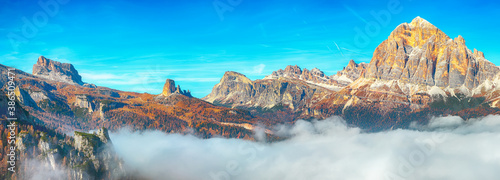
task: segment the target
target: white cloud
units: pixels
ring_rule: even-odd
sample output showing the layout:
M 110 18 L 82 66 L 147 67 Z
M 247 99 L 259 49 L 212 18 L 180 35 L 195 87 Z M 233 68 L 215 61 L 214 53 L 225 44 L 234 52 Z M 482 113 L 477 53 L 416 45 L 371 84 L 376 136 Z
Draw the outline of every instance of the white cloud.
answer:
M 444 128 L 457 127 L 465 123 L 465 121 L 461 118 L 457 116 L 446 116 L 448 117 L 432 118 L 431 119 L 428 125 L 429 128 Z
M 447 126 L 451 124 L 456 125 L 460 119 L 456 117 L 435 118 L 431 123 L 420 130 L 397 130 L 375 133 L 365 133 L 357 128 L 348 127 L 340 117 L 333 117 L 326 120 L 309 122 L 299 121 L 291 127 L 283 126 L 277 127 L 280 134 L 291 136 L 287 140 L 270 143 L 255 142 L 238 139 L 226 139 L 222 138 L 200 139 L 189 135 L 167 134 L 157 131 L 152 131 L 141 133 L 124 130 L 111 134 L 115 148 L 129 166 L 136 168 L 146 176 L 153 179 L 313 179 L 440 179 L 500 179 L 500 143 L 500 115 L 486 117 L 464 122 L 459 126 Z M 431 130 L 439 126 L 439 130 Z

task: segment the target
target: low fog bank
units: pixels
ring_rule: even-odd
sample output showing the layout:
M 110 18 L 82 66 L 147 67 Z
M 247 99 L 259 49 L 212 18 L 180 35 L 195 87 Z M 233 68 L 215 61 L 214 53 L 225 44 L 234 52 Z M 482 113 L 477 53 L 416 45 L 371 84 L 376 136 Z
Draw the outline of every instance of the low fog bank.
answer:
M 110 135 L 117 152 L 124 160 L 127 165 L 150 179 L 211 179 L 215 180 L 238 179 L 322 179 L 465 179 L 500 179 L 500 115 L 492 115 L 472 120 L 466 122 L 460 118 L 453 116 L 434 118 L 426 125 L 411 124 L 415 130 L 396 130 L 374 133 L 364 133 L 359 129 L 346 126 L 345 121 L 339 117 L 332 117 L 326 120 L 309 122 L 300 120 L 293 126 L 278 126 L 275 133 L 291 137 L 283 141 L 271 143 L 222 138 L 202 139 L 189 135 L 167 134 L 157 131 L 151 131 L 140 133 L 124 129 Z

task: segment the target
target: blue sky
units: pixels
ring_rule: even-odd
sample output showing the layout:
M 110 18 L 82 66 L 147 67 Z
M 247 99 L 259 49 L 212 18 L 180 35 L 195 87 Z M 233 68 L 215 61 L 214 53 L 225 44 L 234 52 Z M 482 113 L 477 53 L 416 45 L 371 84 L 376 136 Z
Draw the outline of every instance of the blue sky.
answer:
M 470 49 L 476 48 L 485 53 L 486 58 L 496 64 L 500 65 L 499 36 L 500 3 L 495 1 L 418 1 L 412 0 L 355 1 L 257 0 L 249 0 L 131 1 L 108 1 L 46 0 L 36 1 L 0 0 L 0 63 L 30 72 L 39 55 L 52 59 L 73 64 L 87 82 L 122 90 L 160 94 L 165 79 L 172 78 L 184 89 L 190 89 L 195 97 L 206 96 L 226 71 L 236 71 L 244 74 L 253 80 L 262 78 L 275 70 L 294 64 L 307 69 L 318 67 L 328 75 L 334 74 L 345 66 L 350 59 L 360 62 L 369 62 L 374 49 L 399 24 L 410 21 L 417 16 L 424 18 L 442 30 L 452 38 L 462 35 Z M 378 25 L 378 31 L 368 34 L 364 32 L 367 24 Z M 386 12 L 391 19 L 381 22 L 372 13 L 380 14 Z M 362 43 L 356 38 L 362 35 L 355 29 L 360 29 L 368 38 Z

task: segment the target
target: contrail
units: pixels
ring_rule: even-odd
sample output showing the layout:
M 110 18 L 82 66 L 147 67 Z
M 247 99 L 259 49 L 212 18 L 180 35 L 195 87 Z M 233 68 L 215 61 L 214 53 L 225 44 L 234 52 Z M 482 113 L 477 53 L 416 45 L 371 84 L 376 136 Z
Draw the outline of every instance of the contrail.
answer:
M 359 14 L 349 7 L 347 5 L 343 4 L 344 8 L 345 8 L 355 16 L 359 19 L 365 23 L 368 23 L 365 19 L 360 16 Z
M 341 47 L 341 49 L 356 53 L 357 54 L 370 55 L 370 53 L 362 52 L 349 49 L 343 47 L 342 49 Z
M 334 42 L 334 43 L 339 51 L 340 51 L 341 54 L 344 58 L 344 55 L 342 51 L 339 47 L 335 41 Z

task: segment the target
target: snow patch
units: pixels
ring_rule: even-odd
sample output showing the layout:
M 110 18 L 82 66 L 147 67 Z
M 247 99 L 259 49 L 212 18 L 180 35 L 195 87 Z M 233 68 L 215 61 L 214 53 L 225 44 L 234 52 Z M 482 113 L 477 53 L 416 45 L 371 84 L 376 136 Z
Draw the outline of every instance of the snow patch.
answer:
M 344 112 L 344 111 L 347 107 L 351 106 L 354 100 L 353 101 L 354 97 L 351 97 L 346 103 L 343 108 L 342 111 L 343 114 Z
M 351 83 L 354 81 L 352 80 L 345 75 L 340 75 L 342 76 L 333 76 L 332 78 L 333 80 L 342 81 L 346 82 Z
M 394 80 L 386 81 L 382 80 L 378 80 L 374 82 L 370 87 L 372 89 L 377 89 L 385 86 L 390 88 L 391 87 L 393 86 L 394 82 Z
M 316 83 L 312 81 L 306 81 L 307 83 L 315 85 L 326 88 L 331 90 L 338 91 L 342 89 L 343 88 L 335 85 L 327 84 L 320 83 Z
M 437 95 L 442 95 L 443 97 L 447 97 L 447 95 L 445 91 L 444 91 L 440 88 L 436 86 L 433 86 L 429 88 L 428 89 L 427 93 L 432 96 Z

